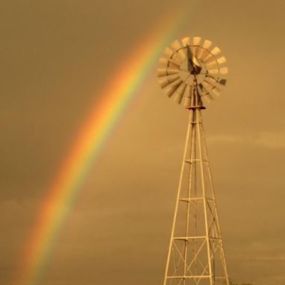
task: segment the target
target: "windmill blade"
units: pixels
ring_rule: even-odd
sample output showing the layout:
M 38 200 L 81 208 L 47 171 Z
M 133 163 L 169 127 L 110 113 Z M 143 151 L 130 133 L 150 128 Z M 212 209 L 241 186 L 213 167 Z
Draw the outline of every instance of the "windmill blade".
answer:
M 168 79 L 166 78 L 164 79 L 158 81 L 158 82 L 162 89 L 163 88 L 164 88 L 169 85 Z
M 176 53 L 178 57 L 181 62 L 186 58 L 182 44 L 177 40 L 175 41 L 171 44 L 171 47 L 175 50 L 175 54 Z
M 214 74 L 212 75 L 219 74 L 219 69 L 209 69 L 208 72 L 210 74 Z
M 205 90 L 206 90 L 206 94 L 205 95 L 209 97 L 209 98 L 213 100 L 215 96 L 219 96 L 220 95 L 220 91 L 218 90 L 216 86 L 214 86 L 210 83 L 206 81 L 205 81 L 202 83 Z
M 221 68 L 220 69 L 220 74 L 224 75 L 228 74 L 228 68 L 227 67 L 223 67 Z
M 215 60 L 217 56 L 217 55 L 221 53 L 221 51 L 218 47 L 214 47 L 210 52 L 204 59 L 204 62 L 206 62 L 210 60 Z
M 209 50 L 212 44 L 212 42 L 208 40 L 205 40 L 202 45 L 203 48 Z
M 204 87 L 209 91 L 213 93 L 215 94 L 213 95 L 220 95 L 220 94 L 224 88 L 224 85 L 222 85 L 218 82 L 206 80 L 203 83 Z
M 182 47 L 181 43 L 177 40 L 175 40 L 171 45 L 171 46 L 174 50 L 178 50 L 178 49 L 182 48 Z
M 209 83 L 213 86 L 217 86 L 219 83 L 218 79 L 214 77 L 210 76 L 207 76 L 205 80 L 205 81 Z
M 184 91 L 180 89 L 181 90 L 178 90 L 175 94 L 175 101 L 179 104 L 180 104 L 183 98 L 184 93 L 180 91 Z M 187 86 L 184 84 L 180 86 L 182 86 L 182 89 L 184 89 L 184 86 L 183 85 Z
M 206 78 L 208 81 L 212 81 L 212 80 L 218 84 L 220 85 L 225 86 L 227 82 L 227 79 L 222 77 L 216 77 L 212 75 L 207 74 L 206 77 Z
M 215 59 L 211 61 L 207 61 L 206 64 L 207 68 L 213 67 L 213 66 L 217 65 L 221 65 L 225 63 L 226 63 L 227 60 L 226 59 L 224 56 L 222 56 L 217 59 Z
M 215 57 L 216 56 L 221 53 L 221 52 L 220 48 L 216 47 L 215 48 L 211 50 L 211 55 L 212 53 Z
M 214 99 L 210 93 L 205 93 L 201 96 L 201 100 L 202 99 L 204 103 L 208 104 L 212 103 L 210 102 L 214 100 Z
M 179 73 L 179 70 L 177 69 L 172 69 L 161 68 L 157 69 L 157 75 L 158 77 L 162 77 L 175 74 Z
M 212 92 L 216 97 L 219 97 L 221 93 L 221 92 L 218 88 L 214 88 L 213 87 Z
M 162 58 L 159 58 L 159 64 L 164 65 L 166 66 L 169 62 L 169 59 L 164 57 L 160 57 Z
M 177 81 L 175 84 L 174 84 L 167 87 L 165 91 L 165 93 L 168 97 L 172 97 L 176 91 L 177 91 L 180 86 L 184 84 L 182 80 Z
M 169 89 L 173 89 L 174 87 L 175 91 L 176 91 L 176 90 L 183 82 L 184 81 L 180 78 L 179 78 L 175 80 L 170 80 L 172 81 L 168 82 L 168 85 L 167 85 L 163 88 L 162 89 L 166 88 L 165 89 L 165 90 Z
M 192 53 L 192 57 L 195 58 L 196 58 L 196 54 L 199 49 L 197 46 L 190 46 L 191 51 Z
M 208 88 L 206 83 L 204 87 L 204 82 L 200 84 L 199 83 L 198 87 L 201 93 L 201 97 L 202 96 L 206 98 L 208 98 L 208 100 L 213 100 L 214 98 L 211 93 L 211 91 L 210 93 L 211 87 L 208 86 Z
M 213 69 L 217 69 L 218 68 L 218 64 L 216 60 L 213 60 L 207 63 L 205 63 L 206 68 L 208 69 L 212 68 Z
M 207 91 L 203 86 L 202 83 L 199 83 L 197 87 L 199 95 L 204 96 Z
M 204 51 L 204 49 L 200 46 L 197 50 L 195 55 L 198 60 L 201 60 L 202 55 Z
M 201 49 L 201 46 L 200 46 L 202 39 L 201 37 L 194 37 L 192 40 L 193 49 L 193 53 L 195 57 L 198 57 L 198 54 Z
M 203 95 L 208 95 L 208 92 L 210 95 L 212 100 L 213 98 L 210 93 L 209 93 L 213 87 L 212 85 L 205 81 L 204 81 L 197 86 L 201 88 L 199 89 L 203 91 L 202 92 L 205 94 Z
M 217 60 L 218 64 L 221 64 L 219 65 L 226 63 L 226 58 L 223 56 L 219 57 Z
M 171 59 L 167 59 L 167 58 L 162 57 L 159 59 L 159 63 L 167 67 L 170 67 L 178 69 L 180 68 L 180 64 L 177 62 Z
M 173 50 L 168 47 L 166 49 L 165 47 L 164 53 L 165 55 L 171 58 L 173 54 Z
M 173 75 L 171 75 L 159 81 L 160 86 L 163 88 L 164 88 L 174 82 L 180 79 L 181 80 L 179 76 L 175 75 L 171 76 Z
M 197 37 L 197 36 L 192 39 L 190 47 L 193 55 L 194 56 L 196 57 L 198 51 L 200 50 L 199 45 L 201 41 L 201 37 Z
M 215 84 L 211 84 L 211 83 L 207 81 L 203 82 L 206 84 L 204 85 L 206 89 L 207 89 L 209 93 L 212 97 L 212 99 L 214 98 L 213 95 L 215 96 L 219 96 L 221 91 L 218 87 L 219 86 Z
M 196 45 L 196 46 L 200 45 L 202 39 L 201 38 L 201 37 L 196 36 L 194 37 L 193 37 L 192 41 L 192 45 Z
M 193 38 L 192 41 L 192 45 L 194 46 L 193 49 L 193 53 L 196 58 L 198 53 L 201 49 L 200 44 L 202 39 L 200 38 L 202 37 L 197 37 L 197 36 Z
M 210 78 L 205 79 L 203 82 L 204 84 L 204 82 L 212 88 L 216 88 L 219 84 L 215 79 L 208 77 Z
M 217 88 L 213 88 L 208 90 L 206 95 L 212 100 L 216 99 L 215 98 L 220 96 L 220 92 Z
M 182 43 L 184 47 L 189 46 L 191 42 L 191 38 L 190 37 L 186 37 L 182 39 Z
M 212 42 L 208 40 L 205 40 L 201 46 L 200 51 L 201 52 L 197 53 L 197 58 L 201 60 L 203 60 L 209 53 L 210 48 L 212 44 Z
M 210 52 L 208 50 L 203 58 L 204 63 L 211 61 L 217 60 L 216 59 L 216 57 Z
M 184 96 L 185 91 L 187 87 L 188 86 L 184 83 L 182 83 L 177 90 L 176 93 L 177 102 L 180 104 L 182 100 L 182 99 Z

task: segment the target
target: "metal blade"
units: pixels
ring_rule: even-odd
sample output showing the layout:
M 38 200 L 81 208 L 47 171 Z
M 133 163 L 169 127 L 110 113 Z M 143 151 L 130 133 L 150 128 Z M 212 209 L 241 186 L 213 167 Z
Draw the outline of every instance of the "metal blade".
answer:
M 193 59 L 196 58 L 197 51 L 199 50 L 199 47 L 195 46 L 190 46 L 191 51 L 193 56 Z
M 157 69 L 157 75 L 158 77 L 162 77 L 175 74 L 179 73 L 179 70 L 177 69 L 172 69 L 161 68 Z
M 179 103 L 181 103 L 183 97 L 187 86 L 183 81 L 182 83 L 177 90 L 176 94 L 176 98 L 180 98 L 178 100 Z
M 222 64 L 226 63 L 226 58 L 223 56 L 217 59 L 218 64 Z
M 201 96 L 207 98 L 208 96 L 208 98 L 213 100 L 214 99 L 210 91 L 211 90 L 211 86 L 210 85 L 206 85 L 208 84 L 204 82 L 200 84 L 198 85 L 200 86 L 198 86 L 201 93 L 200 94 Z
M 202 84 L 205 91 L 204 94 L 204 96 L 208 96 L 209 98 L 213 100 L 214 99 L 214 95 L 215 95 L 213 91 L 215 88 L 215 86 L 211 85 L 209 82 L 205 81 L 204 80 Z
M 162 79 L 164 80 L 159 80 L 158 82 L 162 89 L 163 88 L 164 88 L 169 85 L 169 83 L 167 79 Z
M 207 77 L 205 80 L 205 82 L 209 83 L 212 87 L 215 87 L 219 84 L 217 79 L 213 77 Z
M 167 58 L 162 57 L 159 59 L 159 63 L 167 67 L 177 68 L 178 69 L 180 68 L 180 64 L 177 62 L 171 59 L 167 59 Z
M 221 93 L 219 89 L 215 88 L 214 89 L 213 87 L 212 92 L 216 97 L 220 96 L 220 92 Z
M 159 60 L 159 64 L 166 65 L 168 64 L 168 59 L 164 57 L 161 57 Z
M 164 53 L 166 56 L 171 57 L 173 54 L 173 50 L 168 47 L 166 49 L 165 47 Z
M 210 94 L 217 96 L 219 96 L 221 91 L 218 87 L 218 86 L 215 81 L 213 84 L 213 82 L 205 81 L 206 88 Z
M 215 47 L 215 48 L 211 50 L 211 54 L 214 54 L 212 55 L 216 56 L 221 53 L 221 50 L 217 47 Z
M 195 36 L 192 40 L 192 45 L 196 45 L 196 46 L 200 45 L 202 39 L 200 38 L 202 37 Z
M 180 79 L 180 77 L 175 75 L 171 75 L 159 81 L 160 86 L 163 88 L 167 87 L 167 86 L 176 81 Z
M 212 44 L 212 42 L 208 40 L 205 40 L 201 46 L 201 48 L 200 48 L 198 53 L 197 54 L 197 58 L 202 60 L 209 54 L 209 50 Z
M 208 70 L 208 73 L 211 74 L 219 74 L 219 69 L 212 69 Z
M 226 62 L 226 58 L 223 56 L 217 59 L 215 57 L 215 59 L 211 61 L 207 60 L 209 61 L 205 61 L 207 66 L 209 66 L 213 65 L 218 64 L 220 65 L 225 63 Z
M 202 97 L 203 102 L 206 102 L 207 105 L 210 104 L 213 99 L 215 99 L 210 95 L 212 94 L 207 93 L 205 94 L 203 94 Z
M 182 39 L 182 43 L 184 47 L 189 46 L 191 42 L 191 41 L 190 37 L 186 37 Z
M 220 69 L 220 74 L 224 75 L 228 74 L 228 68 L 227 67 L 223 67 L 221 68 Z
M 175 53 L 179 59 L 180 62 L 182 62 L 185 58 L 186 57 L 183 47 L 179 41 L 178 40 L 174 41 L 171 45 L 171 46 L 175 51 Z M 175 57 L 174 54 L 173 57 Z
M 171 44 L 171 48 L 176 51 L 177 50 L 181 48 L 182 48 L 182 47 L 181 43 L 177 40 L 176 40 Z
M 199 44 L 201 41 L 201 37 L 197 37 L 197 36 L 192 39 L 190 47 L 193 55 L 196 57 L 196 55 L 198 51 L 199 49 L 200 51 Z
M 206 80 L 218 86 L 219 85 L 221 87 L 225 86 L 227 82 L 227 79 L 225 78 L 220 77 L 216 77 L 213 75 L 211 75 L 207 74 L 206 76 Z
M 198 89 L 198 93 L 199 91 L 200 96 L 204 96 L 204 95 L 207 91 L 202 84 L 203 83 L 199 83 L 197 87 Z
M 213 68 L 211 69 L 216 69 L 218 66 L 218 64 L 216 60 L 213 60 L 207 63 L 206 64 L 206 68 L 208 69 Z
M 206 62 L 212 60 L 216 60 L 216 56 L 220 53 L 221 53 L 221 51 L 218 47 L 214 47 L 216 48 L 213 48 L 207 56 L 203 58 L 204 62 Z
M 175 100 L 179 105 L 181 102 L 184 94 L 181 92 L 176 92 Z M 181 85 L 182 86 L 185 84 Z
M 172 97 L 173 95 L 181 85 L 182 83 L 183 85 L 183 81 L 181 80 L 175 83 L 175 84 L 168 87 L 166 91 L 165 89 L 165 93 L 168 97 Z
M 215 88 L 219 85 L 217 81 L 217 80 L 214 79 L 214 78 L 208 77 L 210 78 L 205 79 L 206 84 L 210 85 L 212 87 L 210 88 Z
M 202 45 L 203 48 L 209 50 L 212 44 L 212 42 L 208 40 L 205 40 L 203 44 Z

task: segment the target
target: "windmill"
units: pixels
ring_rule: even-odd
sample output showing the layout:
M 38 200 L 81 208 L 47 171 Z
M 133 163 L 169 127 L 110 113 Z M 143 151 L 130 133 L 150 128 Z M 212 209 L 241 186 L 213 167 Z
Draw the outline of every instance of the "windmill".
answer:
M 217 211 L 216 202 L 206 145 L 202 117 L 202 110 L 205 109 L 204 101 L 211 99 L 219 95 L 226 83 L 226 76 L 229 70 L 225 65 L 226 59 L 221 54 L 221 50 L 213 45 L 211 41 L 196 37 L 191 38 L 187 37 L 180 41 L 176 40 L 165 50 L 163 55 L 160 59 L 160 67 L 157 72 L 160 85 L 168 97 L 173 97 L 178 103 L 182 103 L 189 113 L 189 119 L 182 165 L 179 182 L 167 259 L 163 285 L 229 285 L 229 282 L 220 227 Z

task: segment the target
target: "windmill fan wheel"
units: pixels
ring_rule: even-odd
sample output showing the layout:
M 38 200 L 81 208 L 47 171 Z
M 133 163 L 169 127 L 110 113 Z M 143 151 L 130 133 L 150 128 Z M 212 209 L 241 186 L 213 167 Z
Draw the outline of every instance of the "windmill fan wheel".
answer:
M 208 40 L 204 40 L 200 37 L 186 37 L 181 40 L 177 40 L 172 43 L 170 47 L 166 48 L 162 56 L 159 61 L 160 65 L 157 71 L 160 86 L 168 97 L 174 97 L 179 104 L 183 102 L 185 109 L 199 108 L 203 107 L 204 99 L 212 99 L 220 94 L 227 81 L 226 76 L 228 73 L 228 69 L 225 65 L 226 61 L 225 57 L 221 55 L 221 50 L 212 44 L 212 42 Z

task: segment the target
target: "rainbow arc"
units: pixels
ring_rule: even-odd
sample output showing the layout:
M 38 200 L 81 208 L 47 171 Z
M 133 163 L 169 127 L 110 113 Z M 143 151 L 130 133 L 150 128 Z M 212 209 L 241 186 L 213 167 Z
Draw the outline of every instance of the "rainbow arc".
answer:
M 102 89 L 100 99 L 92 108 L 68 153 L 65 160 L 60 167 L 52 184 L 43 200 L 36 222 L 28 239 L 25 245 L 25 250 L 20 262 L 19 270 L 15 279 L 12 285 L 36 285 L 40 284 L 48 265 L 49 258 L 52 254 L 55 244 L 65 220 L 72 208 L 78 194 L 88 174 L 91 167 L 102 149 L 102 147 L 126 109 L 130 101 L 135 98 L 149 73 L 157 63 L 159 55 L 164 46 L 171 40 L 184 19 L 181 10 L 163 18 L 155 31 L 151 33 L 141 40 L 133 49 L 133 53 L 122 61 L 124 65 L 119 67 L 113 74 L 112 78 L 112 82 L 107 82 L 106 86 Z

